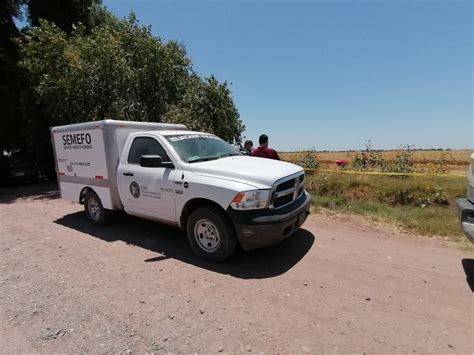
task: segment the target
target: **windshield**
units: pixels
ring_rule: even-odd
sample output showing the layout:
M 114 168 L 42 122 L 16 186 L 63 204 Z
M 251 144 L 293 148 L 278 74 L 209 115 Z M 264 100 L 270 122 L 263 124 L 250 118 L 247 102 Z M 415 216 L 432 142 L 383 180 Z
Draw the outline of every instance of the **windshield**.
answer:
M 166 136 L 167 139 L 183 160 L 189 163 L 212 160 L 229 156 L 240 155 L 236 148 L 235 148 L 221 139 L 213 135 L 207 134 L 187 134 L 181 135 Z

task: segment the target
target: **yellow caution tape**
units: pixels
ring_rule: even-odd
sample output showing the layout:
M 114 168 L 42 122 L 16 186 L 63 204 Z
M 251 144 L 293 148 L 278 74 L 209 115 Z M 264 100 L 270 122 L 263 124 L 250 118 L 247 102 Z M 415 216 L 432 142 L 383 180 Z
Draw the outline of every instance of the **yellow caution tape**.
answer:
M 467 177 L 467 174 L 450 174 L 428 173 L 406 173 L 384 172 L 372 172 L 362 171 L 340 170 L 318 169 L 303 169 L 307 172 L 325 172 L 332 173 L 353 174 L 371 175 L 394 176 L 427 176 L 450 177 L 458 177 L 463 178 Z

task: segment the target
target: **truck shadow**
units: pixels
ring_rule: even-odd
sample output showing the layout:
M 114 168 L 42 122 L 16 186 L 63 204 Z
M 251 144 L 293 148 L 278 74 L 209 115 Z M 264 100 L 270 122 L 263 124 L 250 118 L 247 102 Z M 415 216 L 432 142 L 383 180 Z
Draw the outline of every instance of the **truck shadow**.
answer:
M 56 180 L 49 180 L 43 181 L 33 184 L 32 183 L 24 184 L 17 183 L 7 187 L 3 186 L 0 186 L 0 204 L 8 204 L 16 202 L 18 200 L 26 199 L 33 200 L 51 200 L 60 198 L 60 196 Z
M 79 231 L 85 235 L 95 237 L 108 242 L 112 242 L 120 240 L 128 244 L 140 247 L 161 254 L 157 256 L 143 261 L 146 262 L 158 262 L 169 258 L 173 258 L 208 270 L 244 279 L 258 279 L 275 277 L 288 271 L 300 261 L 310 249 L 315 240 L 314 234 L 302 228 L 293 235 L 277 245 L 250 251 L 239 250 L 224 263 L 210 263 L 202 260 L 195 256 L 189 246 L 185 234 L 177 228 L 172 227 L 130 216 L 124 214 L 115 225 L 103 227 L 91 225 L 86 219 L 82 211 L 74 213 L 68 214 L 54 222 L 58 224 Z

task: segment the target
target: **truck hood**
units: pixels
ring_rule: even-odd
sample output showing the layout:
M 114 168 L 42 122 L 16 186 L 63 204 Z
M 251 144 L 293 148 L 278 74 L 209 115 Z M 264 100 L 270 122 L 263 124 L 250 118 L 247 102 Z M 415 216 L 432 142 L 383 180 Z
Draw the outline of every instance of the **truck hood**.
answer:
M 254 186 L 260 189 L 271 188 L 276 180 L 299 172 L 303 170 L 301 166 L 285 162 L 269 159 L 246 156 L 232 156 L 206 162 L 198 162 L 189 164 L 191 170 L 195 175 L 205 176 L 229 180 Z

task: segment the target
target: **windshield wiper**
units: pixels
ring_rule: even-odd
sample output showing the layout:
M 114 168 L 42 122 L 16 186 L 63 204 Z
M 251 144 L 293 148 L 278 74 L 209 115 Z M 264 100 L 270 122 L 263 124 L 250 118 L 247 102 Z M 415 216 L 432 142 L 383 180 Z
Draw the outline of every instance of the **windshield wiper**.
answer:
M 220 158 L 224 157 L 235 156 L 241 155 L 237 153 L 226 153 L 224 154 L 220 154 L 219 156 Z
M 225 157 L 241 155 L 237 153 L 225 153 L 217 156 L 211 156 L 189 160 L 189 163 L 200 162 L 206 161 L 215 160 Z
M 208 156 L 210 157 L 206 157 L 190 160 L 189 163 L 200 162 L 208 161 L 212 160 L 216 160 L 220 158 L 219 156 Z

